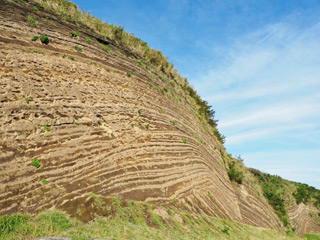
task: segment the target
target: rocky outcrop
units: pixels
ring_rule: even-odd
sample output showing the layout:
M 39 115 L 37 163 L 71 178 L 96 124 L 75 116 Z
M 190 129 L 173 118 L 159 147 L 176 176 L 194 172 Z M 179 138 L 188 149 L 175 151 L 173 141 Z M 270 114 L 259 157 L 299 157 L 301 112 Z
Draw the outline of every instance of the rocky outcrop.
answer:
M 113 195 L 123 199 L 130 199 L 148 202 L 157 205 L 168 206 L 227 219 L 237 220 L 254 226 L 279 228 L 279 222 L 264 199 L 246 185 L 238 186 L 230 182 L 220 153 L 220 145 L 197 116 L 192 105 L 184 95 L 180 85 L 173 81 L 171 90 L 166 89 L 159 72 L 148 66 L 138 66 L 135 57 L 124 48 L 110 41 L 104 40 L 104 44 L 109 44 L 110 52 L 106 52 L 101 45 L 101 38 L 83 27 L 72 23 L 63 23 L 53 15 L 42 10 L 37 13 L 41 21 L 36 29 L 27 21 L 27 13 L 31 7 L 26 4 L 22 5 L 9 1 L 1 1 L 0 8 L 0 189 L 0 215 L 18 212 L 34 212 L 50 208 L 63 209 L 73 207 L 76 211 L 79 198 L 91 192 L 104 196 Z M 32 42 L 31 37 L 46 34 L 50 41 L 47 46 L 39 41 Z M 79 37 L 72 38 L 68 35 L 76 30 L 81 33 Z M 32 165 L 32 159 L 37 159 L 40 164 L 39 169 Z M 301 232 L 308 231 L 309 227 L 303 227 Z M 86 37 L 91 37 L 91 43 L 86 42 Z

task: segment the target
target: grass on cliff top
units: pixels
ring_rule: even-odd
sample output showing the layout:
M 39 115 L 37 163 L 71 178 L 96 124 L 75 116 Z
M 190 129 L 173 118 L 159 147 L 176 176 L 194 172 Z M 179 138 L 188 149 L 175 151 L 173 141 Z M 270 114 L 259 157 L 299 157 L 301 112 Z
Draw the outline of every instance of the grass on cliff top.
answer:
M 148 239 L 220 239 L 240 240 L 257 239 L 273 240 L 277 239 L 298 240 L 297 236 L 283 236 L 278 231 L 270 229 L 257 228 L 236 222 L 224 220 L 204 215 L 194 215 L 184 212 L 178 212 L 174 210 L 166 208 L 161 209 L 167 213 L 166 218 L 162 218 L 158 215 L 154 213 L 154 207 L 146 203 L 130 201 L 121 202 L 116 198 L 112 198 L 114 214 L 107 216 L 96 216 L 94 220 L 85 224 L 73 218 L 69 217 L 66 213 L 58 211 L 45 211 L 40 213 L 36 216 L 32 216 L 28 214 L 17 214 L 0 216 L 0 240 L 7 240 L 30 239 L 41 237 L 52 236 L 70 237 L 72 239 L 84 239 L 98 238 L 111 239 L 137 239 L 141 240 Z M 95 201 L 101 208 L 106 207 L 96 194 L 94 195 Z M 319 239 L 317 235 L 310 234 L 307 239 L 314 240 Z

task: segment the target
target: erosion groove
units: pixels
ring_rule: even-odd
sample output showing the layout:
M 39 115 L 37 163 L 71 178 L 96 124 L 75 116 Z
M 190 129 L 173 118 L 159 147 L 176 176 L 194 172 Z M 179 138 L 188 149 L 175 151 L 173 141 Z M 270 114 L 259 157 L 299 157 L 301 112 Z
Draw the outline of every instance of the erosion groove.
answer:
M 282 224 L 267 202 L 247 180 L 241 185 L 229 180 L 223 155 L 224 150 L 221 144 L 207 128 L 195 112 L 193 104 L 181 92 L 178 83 L 171 84 L 176 91 L 168 91 L 159 71 L 150 66 L 142 67 L 137 64 L 137 56 L 124 47 L 95 33 L 86 27 L 72 22 L 64 23 L 53 14 L 42 10 L 37 13 L 43 22 L 35 28 L 27 19 L 27 13 L 32 6 L 18 1 L 0 1 L 0 178 L 0 215 L 22 212 L 36 213 L 48 209 L 56 209 L 65 211 L 72 216 L 87 222 L 93 219 L 100 208 L 96 208 L 91 213 L 79 214 L 79 206 L 87 207 L 87 193 L 99 194 L 101 196 L 116 196 L 122 200 L 130 199 L 164 207 L 236 221 L 259 227 L 280 229 Z M 307 212 L 310 207 L 301 204 L 288 207 L 288 215 L 300 237 L 308 231 L 317 232 L 320 228 Z M 39 41 L 32 42 L 31 37 L 46 34 L 50 42 L 46 45 Z M 32 159 L 37 159 L 40 164 L 39 168 L 32 166 Z M 75 30 L 80 33 L 78 37 L 69 37 Z M 109 52 L 104 50 L 100 43 L 108 45 Z M 86 37 L 90 37 L 92 42 L 86 42 Z

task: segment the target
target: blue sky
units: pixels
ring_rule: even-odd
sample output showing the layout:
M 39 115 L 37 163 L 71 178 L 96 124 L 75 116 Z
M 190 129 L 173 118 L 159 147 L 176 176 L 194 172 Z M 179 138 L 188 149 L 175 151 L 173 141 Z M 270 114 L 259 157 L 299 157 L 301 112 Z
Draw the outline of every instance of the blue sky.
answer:
M 160 0 L 156 1 L 138 0 L 90 0 L 74 0 L 72 1 L 104 22 L 123 26 L 125 30 L 147 42 L 152 48 L 161 50 L 182 76 L 187 77 L 190 83 L 204 100 L 207 100 L 216 112 L 216 117 L 219 121 L 218 130 L 227 137 L 225 145 L 228 152 L 242 157 L 246 166 L 256 168 L 269 173 L 279 175 L 287 179 L 305 183 L 320 188 L 320 0 L 233 0 Z

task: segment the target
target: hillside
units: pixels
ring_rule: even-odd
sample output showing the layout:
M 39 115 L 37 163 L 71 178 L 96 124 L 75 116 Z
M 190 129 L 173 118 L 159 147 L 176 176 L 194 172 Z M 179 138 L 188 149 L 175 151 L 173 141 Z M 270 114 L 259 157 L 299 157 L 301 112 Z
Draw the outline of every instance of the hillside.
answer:
M 120 220 L 122 230 L 125 223 L 143 225 L 146 232 L 151 231 L 160 238 L 179 238 L 175 231 L 186 237 L 190 231 L 195 232 L 191 239 L 241 239 L 236 234 L 243 234 L 242 239 L 247 239 L 251 232 L 258 231 L 259 235 L 252 235 L 252 239 L 263 236 L 262 232 L 267 231 L 265 239 L 274 239 L 286 234 L 293 238 L 295 233 L 301 237 L 306 233 L 320 232 L 320 191 L 308 186 L 283 180 L 245 167 L 240 159 L 235 158 L 226 152 L 223 146 L 224 137 L 218 132 L 213 110 L 196 93 L 159 51 L 149 48 L 145 42 L 124 32 L 123 28 L 102 23 L 88 14 L 79 11 L 75 5 L 63 0 L 42 1 L 0 0 L 0 74 L 1 78 L 0 101 L 0 225 L 5 240 L 6 236 L 16 237 L 16 229 L 21 239 L 49 234 L 67 234 L 62 231 L 73 228 L 81 235 L 75 219 L 65 227 L 58 227 L 61 231 L 44 231 L 21 229 L 22 224 L 33 225 L 33 221 L 43 224 L 38 218 L 29 216 L 48 210 L 63 211 L 61 218 L 68 218 L 65 214 L 87 223 L 98 218 L 100 222 L 109 220 L 113 217 Z M 146 207 L 132 207 L 146 220 L 135 222 L 135 216 L 117 210 L 128 207 L 128 200 Z M 90 230 L 93 237 L 98 227 L 94 225 L 95 230 Z M 120 200 L 110 202 L 110 196 Z M 172 234 L 164 235 L 168 230 L 173 230 Z M 199 227 L 205 233 L 196 232 Z M 128 238 L 120 233 L 117 237 Z M 171 228 L 174 224 L 181 227 Z

